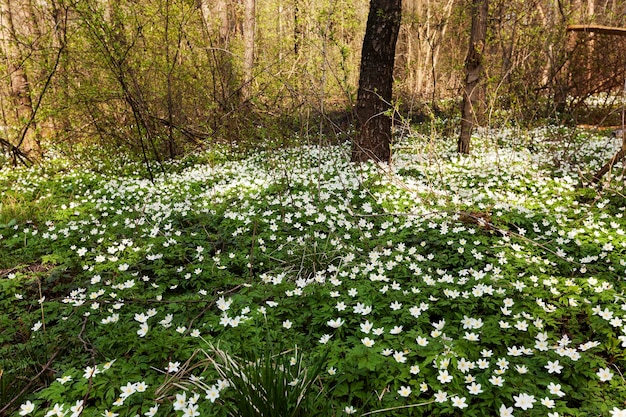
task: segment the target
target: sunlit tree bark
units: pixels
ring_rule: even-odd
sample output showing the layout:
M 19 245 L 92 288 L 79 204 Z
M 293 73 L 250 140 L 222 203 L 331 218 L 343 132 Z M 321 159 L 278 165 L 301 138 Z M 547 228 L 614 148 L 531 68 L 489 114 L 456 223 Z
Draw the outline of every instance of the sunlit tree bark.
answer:
M 255 14 L 256 4 L 255 0 L 244 0 L 243 38 L 244 44 L 243 69 L 242 101 L 246 102 L 252 97 L 252 87 L 255 52 Z
M 465 63 L 465 71 L 466 75 L 465 84 L 463 92 L 463 98 L 461 120 L 461 130 L 458 142 L 458 153 L 470 154 L 470 141 L 474 125 L 477 123 L 481 109 L 480 97 L 481 79 L 483 75 L 483 65 L 485 44 L 487 28 L 488 8 L 488 0 L 472 0 L 472 18 L 471 31 L 468 54 Z
M 33 29 L 33 19 L 30 13 L 31 9 L 30 4 L 20 4 L 15 0 L 1 0 L 0 5 L 0 36 L 2 36 L 2 46 L 5 57 L 8 74 L 10 94 L 15 108 L 15 125 L 13 130 L 16 132 L 10 140 L 14 145 L 30 157 L 37 159 L 41 154 L 41 149 L 37 133 L 28 74 L 24 66 L 26 51 L 22 51 L 20 37 L 16 29 L 29 31 Z

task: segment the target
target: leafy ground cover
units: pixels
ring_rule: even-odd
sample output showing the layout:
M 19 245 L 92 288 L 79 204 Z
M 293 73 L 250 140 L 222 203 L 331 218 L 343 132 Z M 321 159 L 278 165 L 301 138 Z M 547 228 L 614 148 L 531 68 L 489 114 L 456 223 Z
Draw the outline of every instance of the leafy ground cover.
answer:
M 601 190 L 579 186 L 616 151 L 620 141 L 588 134 L 564 135 L 558 130 L 486 132 L 477 141 L 474 157 L 458 157 L 448 145 L 413 136 L 397 146 L 393 168 L 349 164 L 345 148 L 306 146 L 234 159 L 219 150 L 172 163 L 151 183 L 138 164 L 112 168 L 96 163 L 79 167 L 57 160 L 36 168 L 0 171 L 3 192 L 0 224 L 0 408 L 9 415 L 64 416 L 384 415 L 389 416 L 616 416 L 625 415 L 626 300 L 623 292 L 626 275 L 626 199 L 621 164 Z

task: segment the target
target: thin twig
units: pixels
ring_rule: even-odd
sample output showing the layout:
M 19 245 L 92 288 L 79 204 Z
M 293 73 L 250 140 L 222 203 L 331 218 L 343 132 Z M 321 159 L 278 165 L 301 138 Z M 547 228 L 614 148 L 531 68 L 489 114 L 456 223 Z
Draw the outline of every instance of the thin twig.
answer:
M 401 409 L 405 409 L 410 408 L 419 407 L 431 404 L 435 402 L 435 400 L 434 400 L 426 402 L 401 406 L 399 406 L 376 410 L 361 414 L 361 417 L 388 411 L 392 411 Z
M 88 321 L 88 317 L 84 317 L 83 323 L 80 331 L 77 336 L 79 340 L 83 343 L 85 350 L 91 354 L 92 360 L 95 366 L 95 358 L 97 354 L 96 350 L 93 347 L 90 342 L 89 342 L 83 338 L 83 335 L 86 329 L 86 325 Z

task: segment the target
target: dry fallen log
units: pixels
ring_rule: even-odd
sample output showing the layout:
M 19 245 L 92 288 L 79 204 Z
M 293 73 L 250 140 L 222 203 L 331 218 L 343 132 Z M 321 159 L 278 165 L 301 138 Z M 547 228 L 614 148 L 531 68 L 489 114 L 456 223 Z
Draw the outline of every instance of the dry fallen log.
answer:
M 622 36 L 626 36 L 626 28 L 618 27 L 611 27 L 599 25 L 567 25 L 567 31 L 582 32 L 589 32 L 602 34 Z
M 623 159 L 626 155 L 626 146 L 622 146 L 622 148 L 599 170 L 595 173 L 591 181 L 592 184 L 597 184 L 604 175 L 611 170 L 611 169 L 615 164 Z

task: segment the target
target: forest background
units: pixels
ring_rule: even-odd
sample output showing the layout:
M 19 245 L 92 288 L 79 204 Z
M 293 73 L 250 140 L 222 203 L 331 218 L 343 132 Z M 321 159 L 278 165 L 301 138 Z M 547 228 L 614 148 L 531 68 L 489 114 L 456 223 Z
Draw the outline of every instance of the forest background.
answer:
M 80 146 L 95 144 L 104 149 L 122 149 L 150 160 L 164 160 L 215 142 L 265 146 L 321 133 L 319 140 L 332 140 L 350 131 L 359 77 L 359 62 L 369 2 L 361 0 L 240 0 L 68 1 L 3 0 L 0 12 L 3 77 L 0 87 L 1 146 L 17 160 L 35 159 L 51 150 L 73 155 Z M 626 3 L 615 0 L 527 1 L 495 1 L 490 3 L 480 96 L 481 124 L 551 122 L 619 125 L 620 106 L 615 102 L 623 86 L 626 47 L 620 37 L 566 31 L 568 24 L 626 25 Z M 464 62 L 467 56 L 472 9 L 479 2 L 453 0 L 435 1 L 409 0 L 403 2 L 402 22 L 396 50 L 394 100 L 397 121 L 430 121 L 435 114 L 446 134 L 458 127 L 461 91 L 465 80 Z M 610 93 L 589 107 L 588 98 L 601 92 Z

